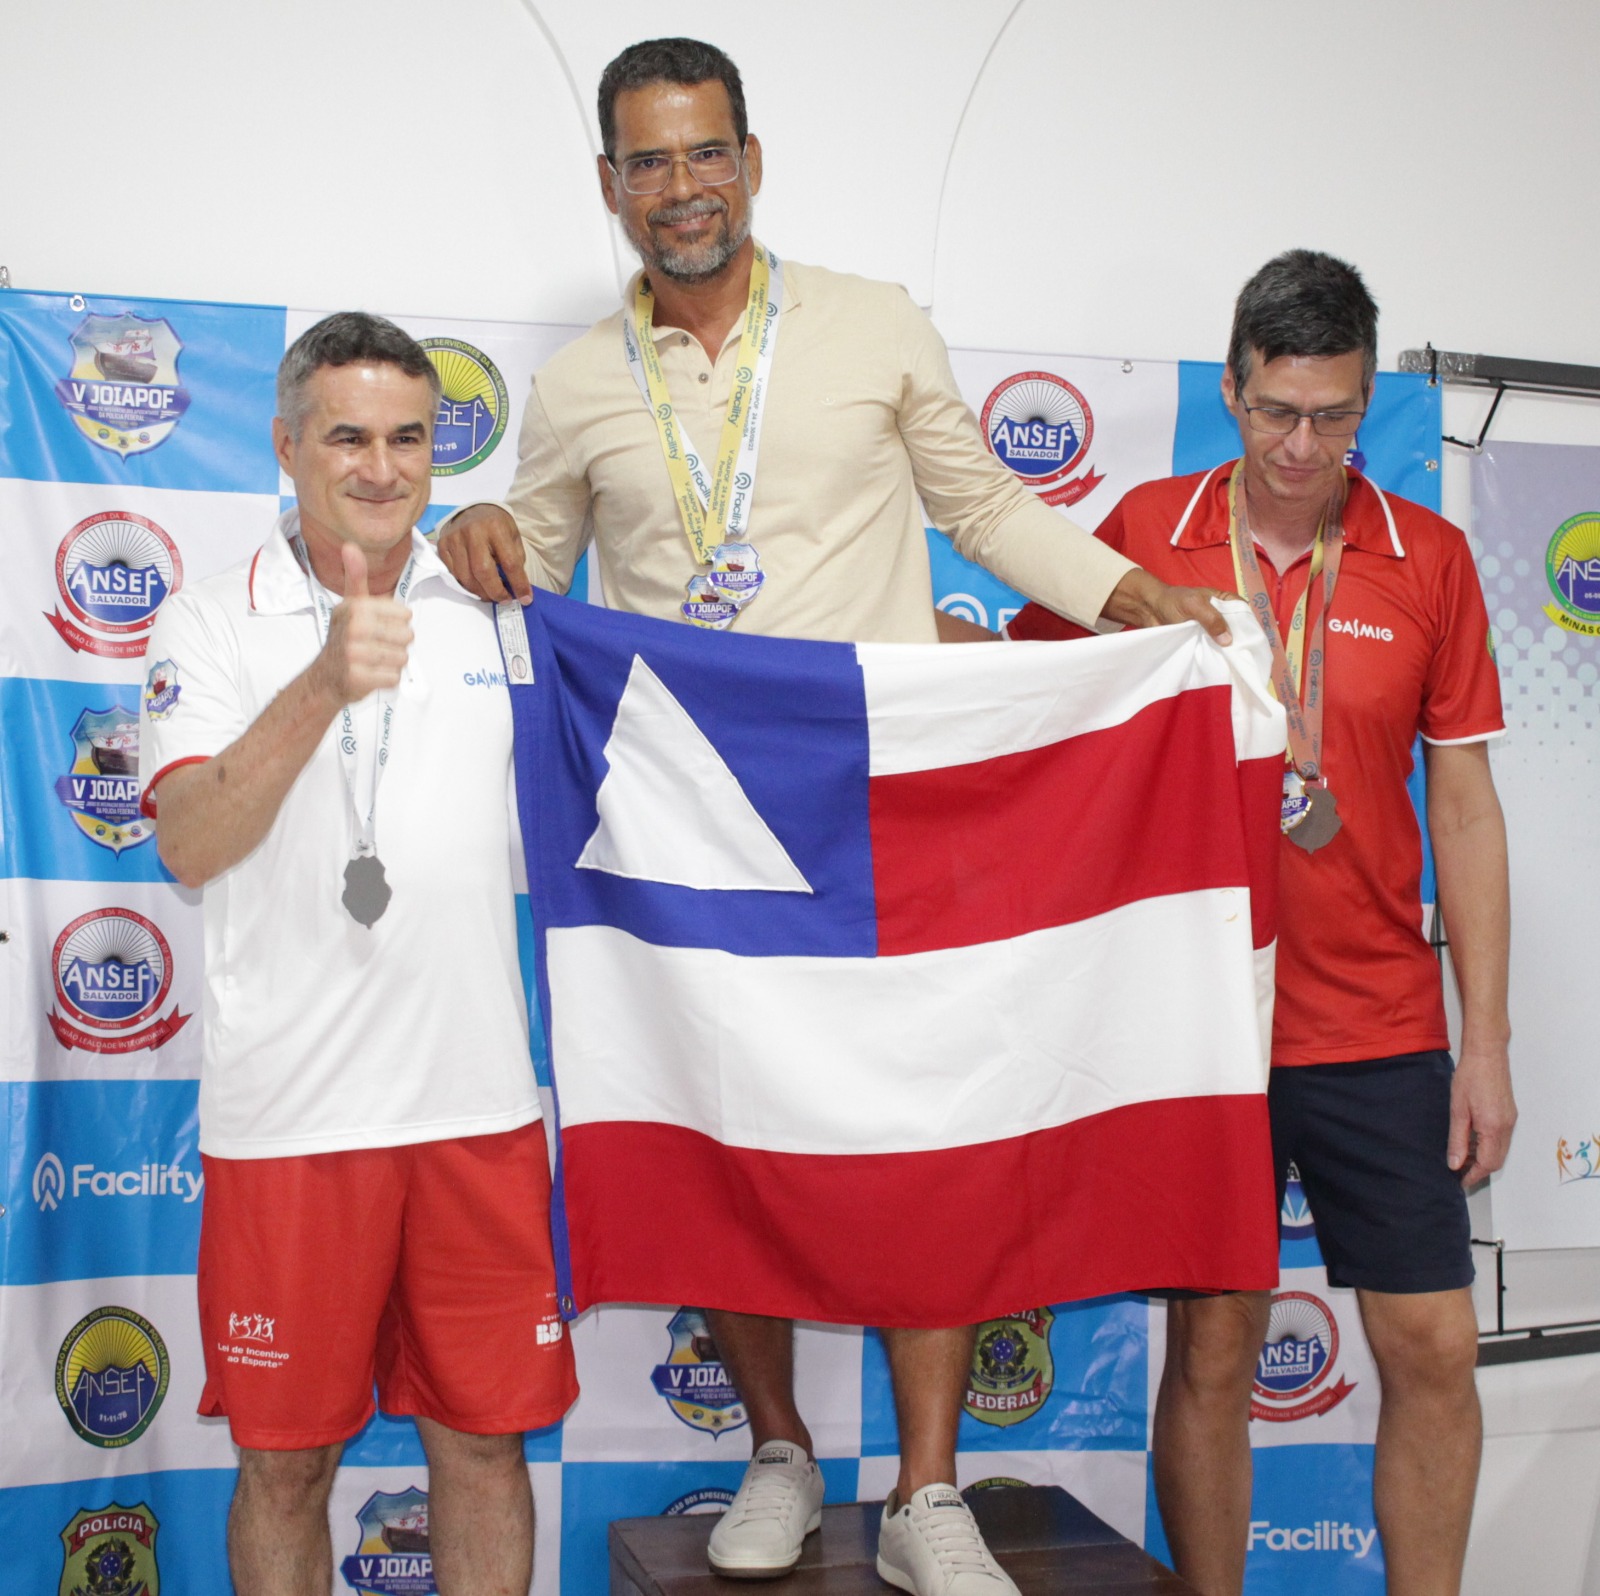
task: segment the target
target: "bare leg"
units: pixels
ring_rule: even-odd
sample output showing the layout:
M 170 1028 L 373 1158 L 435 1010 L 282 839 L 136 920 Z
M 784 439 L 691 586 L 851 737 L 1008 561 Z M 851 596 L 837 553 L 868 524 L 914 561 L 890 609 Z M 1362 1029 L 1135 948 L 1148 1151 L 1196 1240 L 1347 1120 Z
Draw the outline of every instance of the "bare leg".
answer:
M 327 1505 L 343 1444 L 338 1445 L 284 1452 L 241 1448 L 239 1476 L 228 1519 L 228 1553 L 236 1596 L 327 1596 L 332 1587 L 333 1564 Z
M 415 1420 L 428 1458 L 430 1540 L 434 1574 L 440 1596 L 526 1596 L 532 1578 L 534 1510 L 521 1433 L 487 1436 L 459 1432 L 420 1416 Z
M 1252 1484 L 1249 1425 L 1252 1382 L 1270 1311 L 1270 1294 L 1252 1292 L 1176 1301 L 1168 1303 L 1166 1356 L 1153 1425 L 1153 1474 L 1158 1503 L 1176 1571 L 1206 1596 L 1240 1596 L 1244 1578 Z
M 793 1377 L 793 1320 L 707 1309 L 707 1323 L 729 1377 L 741 1395 L 750 1423 L 752 1452 L 770 1441 L 787 1441 L 801 1446 L 811 1455 L 812 1438 L 795 1405 Z
M 900 1470 L 896 1488 L 899 1502 L 904 1503 L 914 1491 L 933 1483 L 954 1484 L 957 1431 L 974 1348 L 975 1326 L 942 1329 L 884 1329 L 882 1333 L 888 1353 L 900 1439 Z
M 1377 1363 L 1382 1393 L 1375 1459 L 1374 1494 L 1390 1596 L 1453 1596 L 1459 1592 L 1481 1454 L 1482 1422 L 1475 1382 L 1477 1326 L 1469 1288 L 1435 1293 L 1397 1294 L 1362 1290 L 1358 1295 L 1366 1333 Z

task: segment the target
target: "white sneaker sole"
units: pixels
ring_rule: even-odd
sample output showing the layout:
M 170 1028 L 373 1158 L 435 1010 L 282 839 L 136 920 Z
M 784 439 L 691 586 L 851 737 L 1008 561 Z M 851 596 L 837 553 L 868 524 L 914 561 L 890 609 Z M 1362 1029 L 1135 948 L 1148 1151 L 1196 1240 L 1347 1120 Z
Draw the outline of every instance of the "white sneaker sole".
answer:
M 915 1596 L 916 1588 L 911 1576 L 889 1563 L 880 1554 L 876 1559 L 876 1570 L 880 1578 L 889 1584 L 902 1591 L 908 1592 Z
M 721 1560 L 707 1548 L 708 1563 L 713 1573 L 726 1578 L 756 1581 L 779 1579 L 791 1573 L 798 1562 L 803 1550 L 803 1543 L 789 1560 L 781 1564 L 746 1564 Z M 821 1514 L 819 1509 L 808 1521 L 803 1536 L 808 1536 L 820 1529 Z

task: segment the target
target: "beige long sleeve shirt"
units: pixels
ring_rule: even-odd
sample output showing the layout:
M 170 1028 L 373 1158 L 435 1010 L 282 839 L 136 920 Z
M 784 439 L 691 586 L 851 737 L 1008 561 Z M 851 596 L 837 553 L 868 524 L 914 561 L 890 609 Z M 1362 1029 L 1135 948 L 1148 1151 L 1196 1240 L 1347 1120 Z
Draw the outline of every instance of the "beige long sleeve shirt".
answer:
M 739 631 L 846 641 L 935 641 L 931 585 L 922 507 L 962 554 L 1053 610 L 1091 624 L 1131 564 L 1030 495 L 986 448 L 977 421 L 959 394 L 940 335 L 900 287 L 785 261 L 782 309 L 748 532 L 767 576 L 761 592 L 735 623 Z M 592 541 L 609 606 L 675 620 L 696 565 L 679 519 L 656 428 L 624 359 L 620 310 L 554 356 L 536 375 L 522 422 L 519 467 L 507 502 L 521 531 L 534 584 L 564 593 L 579 557 Z M 697 340 L 674 328 L 652 329 L 676 411 L 701 452 L 717 448 L 740 345 L 737 325 L 711 362 Z

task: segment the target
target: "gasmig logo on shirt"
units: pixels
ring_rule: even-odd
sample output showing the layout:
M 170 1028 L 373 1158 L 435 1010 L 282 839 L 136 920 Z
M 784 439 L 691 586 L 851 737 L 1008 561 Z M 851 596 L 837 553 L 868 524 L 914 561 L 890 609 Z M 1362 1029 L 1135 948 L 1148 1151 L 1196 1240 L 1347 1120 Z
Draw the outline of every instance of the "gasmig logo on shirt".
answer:
M 1600 1133 L 1591 1133 L 1577 1137 L 1574 1145 L 1565 1136 L 1557 1138 L 1556 1157 L 1559 1184 L 1600 1178 Z
M 163 318 L 146 318 L 131 313 L 112 316 L 89 314 L 69 337 L 75 360 L 67 377 L 56 383 L 55 395 L 89 442 L 123 457 L 158 447 L 175 430 L 191 399 L 179 383 L 178 358 L 184 346 L 170 323 Z
M 1600 512 L 1583 512 L 1562 522 L 1548 544 L 1545 560 L 1547 581 L 1556 602 L 1543 608 L 1548 618 L 1568 631 L 1587 636 L 1600 636 Z
M 175 1005 L 165 1017 L 156 1018 L 171 993 L 174 975 L 171 949 L 160 929 L 150 920 L 128 909 L 110 906 L 81 915 L 61 930 L 52 951 L 52 968 L 57 1004 L 47 1018 L 61 1046 L 101 1054 L 123 1054 L 162 1046 L 180 1031 L 189 1018 Z
M 437 1596 L 431 1556 L 428 1494 L 413 1485 L 400 1492 L 376 1492 L 356 1515 L 360 1537 L 356 1552 L 344 1558 L 339 1569 L 346 1584 L 360 1596 Z
M 1327 625 L 1330 632 L 1391 643 L 1395 639 L 1392 629 L 1353 619 L 1345 619 L 1337 617 L 1329 617 Z
M 718 1436 L 748 1423 L 745 1408 L 722 1363 L 701 1310 L 686 1307 L 672 1316 L 667 1327 L 672 1342 L 667 1361 L 654 1367 L 650 1381 L 672 1411 L 685 1425 Z
M 126 1446 L 143 1434 L 155 1417 L 167 1392 L 170 1372 L 167 1350 L 157 1329 L 139 1314 L 125 1307 L 109 1306 L 93 1310 L 74 1326 L 61 1345 L 57 1358 L 55 1385 L 58 1400 L 74 1431 L 86 1442 L 106 1449 Z
M 107 709 L 82 710 L 70 734 L 74 757 L 68 773 L 57 780 L 54 789 L 83 835 L 93 842 L 116 853 L 148 841 L 152 833 L 140 814 L 138 795 L 139 711 L 115 700 Z
M 476 467 L 494 451 L 506 429 L 509 410 L 506 385 L 498 369 L 484 352 L 465 342 L 450 338 L 427 338 L 419 341 L 434 364 L 442 386 L 434 424 L 432 474 L 437 477 L 457 475 Z
M 145 1503 L 126 1508 L 116 1503 L 98 1510 L 80 1510 L 60 1533 L 64 1560 L 58 1596 L 159 1596 L 160 1581 L 155 1549 L 158 1521 Z
M 1054 1369 L 1049 1337 L 1055 1314 L 1047 1307 L 994 1319 L 979 1326 L 964 1404 L 966 1412 L 982 1423 L 998 1426 L 1015 1425 L 1035 1416 L 1053 1390 Z
M 1323 1414 L 1342 1402 L 1355 1387 L 1341 1375 L 1335 1385 L 1327 1384 L 1337 1367 L 1339 1340 L 1337 1321 L 1328 1305 L 1309 1292 L 1291 1291 L 1274 1294 L 1266 1339 L 1258 1359 L 1251 1409 L 1253 1418 L 1282 1423 Z
M 980 420 L 991 451 L 1046 503 L 1059 506 L 1075 504 L 1105 479 L 1088 465 L 1081 477 L 1070 476 L 1084 461 L 1094 435 L 1093 415 L 1086 398 L 1075 386 L 1053 373 L 1028 370 L 1005 379 L 987 397 Z
M 126 659 L 142 656 L 160 604 L 182 583 L 182 562 L 175 544 L 163 529 L 151 520 L 128 511 L 112 510 L 82 519 L 65 535 L 56 553 L 55 574 L 62 607 L 43 616 L 72 650 L 107 658 Z

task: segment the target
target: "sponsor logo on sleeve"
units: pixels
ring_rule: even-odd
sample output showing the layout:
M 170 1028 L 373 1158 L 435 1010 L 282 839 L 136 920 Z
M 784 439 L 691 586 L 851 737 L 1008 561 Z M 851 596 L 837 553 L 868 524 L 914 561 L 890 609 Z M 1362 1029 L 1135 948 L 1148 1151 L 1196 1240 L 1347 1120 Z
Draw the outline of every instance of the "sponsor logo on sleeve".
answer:
M 120 856 L 121 850 L 148 842 L 153 833 L 139 811 L 138 786 L 139 726 L 138 711 L 115 700 L 106 709 L 83 709 L 69 735 L 74 757 L 67 773 L 56 780 L 55 791 L 84 837 Z
M 1013 1426 L 1032 1418 L 1047 1401 L 1054 1384 L 1054 1367 L 1049 1338 L 1055 1314 L 1046 1307 L 986 1322 L 978 1328 L 964 1405 L 967 1413 L 980 1422 L 995 1426 Z
M 987 396 L 980 419 L 990 450 L 1048 505 L 1069 506 L 1085 498 L 1104 478 L 1085 460 L 1094 435 L 1094 420 L 1088 401 L 1078 388 L 1052 372 L 1026 371 L 1007 378 Z M 1082 466 L 1082 475 L 1072 476 Z
M 472 469 L 491 456 L 505 431 L 509 412 L 507 389 L 499 370 L 486 354 L 470 344 L 452 338 L 428 338 L 420 341 L 440 377 L 441 391 L 434 424 L 432 474 L 436 477 L 454 476 Z
M 57 937 L 51 957 L 56 1003 L 47 1020 L 62 1047 L 100 1054 L 122 1054 L 158 1048 L 175 1036 L 191 1016 L 183 1014 L 176 1004 L 163 1016 L 159 1016 L 171 993 L 174 975 L 171 947 L 155 923 L 127 908 L 109 907 L 88 912 L 69 923 Z
M 1341 1374 L 1333 1381 L 1338 1366 L 1339 1336 L 1336 1318 L 1326 1303 L 1310 1292 L 1290 1291 L 1274 1294 L 1266 1339 L 1258 1359 L 1251 1406 L 1252 1418 L 1275 1422 L 1288 1422 L 1322 1415 L 1341 1403 L 1356 1387 Z
M 56 384 L 56 396 L 85 437 L 94 445 L 124 457 L 157 448 L 172 434 L 188 407 L 191 398 L 179 381 L 178 358 L 184 346 L 168 320 L 128 314 L 109 316 L 89 314 L 69 337 L 74 360 L 68 375 Z
M 339 1569 L 345 1584 L 359 1596 L 437 1596 L 431 1556 L 428 1492 L 412 1486 L 400 1492 L 376 1492 L 356 1515 L 360 1540 L 356 1552 L 343 1559 Z
M 99 1510 L 80 1510 L 60 1533 L 64 1559 L 58 1596 L 159 1596 L 160 1582 L 155 1546 L 159 1523 L 146 1504 L 126 1508 L 114 1503 Z
M 166 1345 L 154 1325 L 129 1308 L 108 1305 L 91 1311 L 69 1331 L 58 1352 L 55 1381 L 57 1400 L 76 1434 L 87 1443 L 104 1448 L 118 1448 L 136 1441 L 152 1423 L 166 1395 L 171 1373 Z
M 169 658 L 156 661 L 149 669 L 143 694 L 145 708 L 151 720 L 160 721 L 169 718 L 177 708 L 182 692 L 177 663 Z
M 161 602 L 182 584 L 182 562 L 175 543 L 157 523 L 128 511 L 112 510 L 80 520 L 65 536 L 56 553 L 55 574 L 61 605 L 55 612 L 45 612 L 45 618 L 72 650 L 105 658 L 124 659 L 142 657 Z
M 715 1436 L 744 1426 L 749 1421 L 741 1399 L 721 1361 L 702 1311 L 685 1307 L 673 1315 L 667 1326 L 672 1345 L 666 1361 L 652 1369 L 651 1383 L 681 1423 Z

